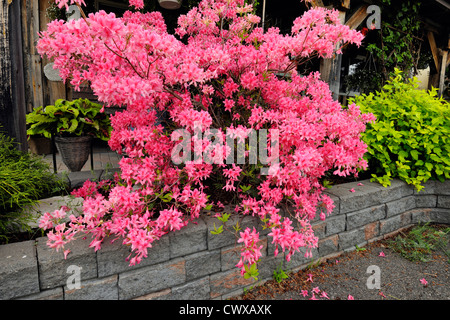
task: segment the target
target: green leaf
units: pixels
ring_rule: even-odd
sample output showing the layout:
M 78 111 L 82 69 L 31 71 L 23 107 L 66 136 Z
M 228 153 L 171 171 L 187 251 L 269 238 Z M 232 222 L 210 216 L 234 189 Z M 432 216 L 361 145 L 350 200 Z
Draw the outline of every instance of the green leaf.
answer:
M 217 229 L 215 224 L 212 226 L 214 226 L 214 230 L 211 230 L 211 234 L 217 235 L 218 234 L 222 233 L 223 231 L 223 225 L 222 225 L 218 228 Z
M 411 150 L 410 153 L 412 157 L 414 160 L 418 160 L 419 154 L 420 153 L 416 150 Z
M 217 217 L 218 220 L 224 222 L 224 223 L 228 221 L 230 216 L 232 215 L 228 213 L 222 213 L 221 215 Z

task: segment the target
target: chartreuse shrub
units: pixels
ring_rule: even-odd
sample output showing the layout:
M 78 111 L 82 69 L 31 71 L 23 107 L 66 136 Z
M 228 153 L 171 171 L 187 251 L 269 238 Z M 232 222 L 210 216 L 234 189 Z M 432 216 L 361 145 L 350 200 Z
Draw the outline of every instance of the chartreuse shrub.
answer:
M 373 172 L 372 177 L 384 186 L 389 186 L 391 178 L 398 178 L 415 186 L 417 190 L 421 190 L 424 182 L 430 179 L 437 179 L 441 181 L 450 178 L 450 104 L 437 96 L 437 90 L 433 88 L 429 91 L 417 89 L 418 83 L 416 78 L 406 79 L 401 71 L 397 70 L 380 92 L 365 94 L 356 97 L 352 100 L 360 107 L 362 112 L 374 113 L 378 120 L 369 124 L 363 135 L 363 140 L 368 144 L 368 151 L 365 155 Z
M 13 234 L 19 231 L 32 231 L 28 224 L 34 217 L 25 208 L 37 204 L 39 199 L 49 196 L 64 190 L 65 186 L 63 182 L 51 171 L 48 164 L 39 157 L 30 153 L 22 152 L 16 148 L 16 142 L 5 134 L 0 131 L 0 238 L 1 242 L 8 242 Z

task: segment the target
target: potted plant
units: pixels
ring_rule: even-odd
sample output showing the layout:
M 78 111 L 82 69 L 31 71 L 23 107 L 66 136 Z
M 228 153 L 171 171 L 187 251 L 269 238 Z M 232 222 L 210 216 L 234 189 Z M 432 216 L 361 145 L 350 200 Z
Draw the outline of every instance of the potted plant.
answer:
M 58 99 L 54 105 L 43 106 L 36 108 L 26 116 L 27 127 L 27 134 L 31 136 L 36 135 L 42 135 L 47 138 L 53 138 L 58 151 L 61 155 L 63 161 L 71 172 L 80 171 L 86 162 L 89 156 L 92 137 L 98 138 L 105 141 L 109 139 L 111 131 L 111 123 L 108 115 L 101 112 L 102 105 L 94 103 L 87 99 L 80 98 L 75 100 L 70 101 L 62 99 Z
M 158 0 L 159 3 L 161 7 L 165 9 L 172 10 L 178 9 L 182 6 L 181 5 L 182 0 Z

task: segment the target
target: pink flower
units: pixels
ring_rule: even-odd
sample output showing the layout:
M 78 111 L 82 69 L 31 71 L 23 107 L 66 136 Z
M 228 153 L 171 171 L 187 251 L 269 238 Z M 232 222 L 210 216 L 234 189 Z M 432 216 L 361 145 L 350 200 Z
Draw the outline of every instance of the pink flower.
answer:
M 352 192 L 355 192 L 354 188 L 353 188 L 348 191 Z
M 320 296 L 321 297 L 328 299 L 329 299 L 329 298 L 326 292 L 324 291 L 323 290 Z
M 385 257 L 385 255 L 383 251 L 382 250 L 379 254 L 380 257 Z
M 356 184 L 359 186 L 364 186 L 364 184 L 360 183 Z
M 354 300 L 354 297 L 353 296 L 349 294 L 347 298 L 347 300 Z
M 320 293 L 320 291 L 319 287 L 314 287 L 312 290 L 313 293 L 318 294 Z
M 67 259 L 67 256 L 71 251 L 72 250 L 68 249 L 63 251 L 64 255 L 64 259 Z
M 323 220 L 334 210 L 333 200 L 322 192 L 321 180 L 329 170 L 340 176 L 349 176 L 367 168 L 369 163 L 363 157 L 368 147 L 361 138 L 368 122 L 377 120 L 370 114 L 362 114 L 358 106 L 352 104 L 344 109 L 331 95 L 329 85 L 321 80 L 318 71 L 305 76 L 299 73 L 292 57 L 305 62 L 313 57 L 327 58 L 339 53 L 345 44 L 361 45 L 362 33 L 341 24 L 338 11 L 319 8 L 310 9 L 294 21 L 290 34 L 283 34 L 275 27 L 264 32 L 258 25 L 260 18 L 253 14 L 253 7 L 242 0 L 204 0 L 178 19 L 177 37 L 169 33 L 160 12 L 142 13 L 135 10 L 143 8 L 144 0 L 128 0 L 132 11 L 124 13 L 122 17 L 103 11 L 93 13 L 82 19 L 70 21 L 54 20 L 40 33 L 37 48 L 40 55 L 53 62 L 63 79 L 77 90 L 87 82 L 103 106 L 124 106 L 123 110 L 111 116 L 112 132 L 108 143 L 111 149 L 121 154 L 120 171 L 111 182 L 87 182 L 72 194 L 83 199 L 82 213 L 66 223 L 60 223 L 68 209 L 64 208 L 52 213 L 45 213 L 40 221 L 40 227 L 48 230 L 48 246 L 60 250 L 78 235 L 93 239 L 89 245 L 98 251 L 105 236 L 121 239 L 132 250 L 127 260 L 132 265 L 142 262 L 155 242 L 169 232 L 177 232 L 199 217 L 202 211 L 214 203 L 218 190 L 229 194 L 236 214 L 258 216 L 268 228 L 276 256 L 281 250 L 288 261 L 302 250 L 307 258 L 311 258 L 313 250 L 319 246 L 311 224 L 318 213 Z M 241 255 L 237 264 L 242 270 L 257 263 L 262 254 L 258 234 L 253 228 L 240 232 Z M 268 175 L 246 164 L 256 154 L 250 133 L 267 128 L 266 138 L 260 131 L 256 140 L 258 161 L 268 170 Z M 226 156 L 235 151 L 244 153 L 246 162 L 225 163 Z M 282 202 L 289 198 L 295 206 L 289 218 L 281 214 Z M 60 8 L 75 4 L 84 5 L 85 0 L 56 0 Z M 181 139 L 171 139 L 185 131 Z M 311 273 L 307 281 L 314 282 Z M 205 159 L 215 157 L 212 163 Z
M 313 277 L 312 279 L 313 275 L 314 274 L 308 274 L 308 278 L 307 281 L 313 282 Z
M 304 297 L 308 296 L 308 290 L 301 290 L 301 293 L 300 294 Z
M 425 278 L 421 278 L 423 279 L 420 279 L 420 281 L 425 287 L 428 286 L 428 283 L 426 279 Z

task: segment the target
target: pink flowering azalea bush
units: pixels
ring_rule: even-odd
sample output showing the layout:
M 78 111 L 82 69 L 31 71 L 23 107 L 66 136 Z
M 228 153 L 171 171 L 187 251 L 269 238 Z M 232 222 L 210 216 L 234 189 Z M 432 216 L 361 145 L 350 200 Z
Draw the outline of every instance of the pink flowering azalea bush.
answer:
M 312 57 L 330 58 L 346 43 L 360 44 L 363 36 L 358 32 L 340 24 L 338 12 L 321 8 L 310 9 L 294 21 L 291 34 L 283 36 L 276 27 L 264 32 L 258 25 L 261 19 L 252 13 L 254 8 L 243 0 L 203 0 L 198 6 L 179 18 L 175 35 L 168 34 L 160 12 L 141 13 L 129 11 L 121 18 L 101 11 L 75 21 L 52 21 L 41 35 L 37 48 L 41 54 L 53 60 L 62 77 L 76 88 L 87 83 L 106 106 L 122 106 L 124 110 L 111 117 L 113 130 L 109 144 L 111 148 L 124 156 L 120 163 L 121 171 L 114 181 L 88 182 L 73 194 L 84 199 L 83 213 L 76 217 L 72 214 L 66 224 L 59 221 L 67 214 L 64 209 L 43 215 L 41 227 L 52 230 L 48 233 L 48 246 L 60 249 L 75 237 L 91 235 L 92 239 L 90 246 L 99 250 L 105 237 L 112 237 L 131 247 L 130 264 L 140 263 L 155 242 L 170 231 L 179 230 L 213 206 L 222 207 L 225 199 L 236 214 L 257 216 L 270 231 L 269 235 L 276 247 L 275 255 L 282 249 L 288 259 L 301 248 L 305 247 L 307 256 L 318 243 L 309 222 L 319 213 L 322 219 L 333 210 L 333 201 L 324 194 L 320 180 L 329 170 L 344 177 L 368 166 L 363 158 L 366 148 L 360 137 L 372 115 L 361 113 L 355 104 L 345 108 L 332 99 L 328 85 L 321 80 L 317 72 L 303 77 L 298 71 L 298 65 Z M 255 266 L 260 257 L 259 234 L 254 230 L 237 230 L 238 243 L 244 244 L 238 265 L 243 274 Z M 244 147 L 243 154 L 249 158 L 253 151 L 246 142 L 251 133 L 266 130 L 263 143 L 259 142 L 267 152 L 265 161 L 226 161 L 240 141 Z M 61 7 L 70 4 L 83 5 L 83 0 L 56 0 Z M 142 0 L 129 0 L 131 7 L 142 8 Z M 282 207 L 291 208 L 288 215 L 283 214 Z M 269 174 L 260 173 L 265 165 Z

